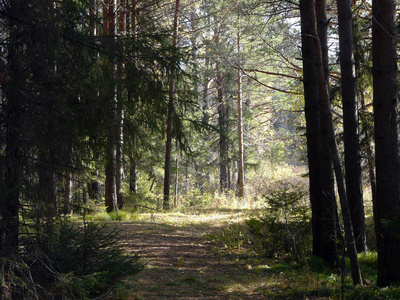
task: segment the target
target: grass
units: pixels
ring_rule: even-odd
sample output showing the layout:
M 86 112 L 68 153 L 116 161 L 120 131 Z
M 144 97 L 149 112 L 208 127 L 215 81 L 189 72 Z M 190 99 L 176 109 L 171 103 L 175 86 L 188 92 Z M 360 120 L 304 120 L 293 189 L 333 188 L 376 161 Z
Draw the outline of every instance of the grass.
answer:
M 108 222 L 124 230 L 125 242 L 132 245 L 130 251 L 139 251 L 148 266 L 135 277 L 130 278 L 109 296 L 113 299 L 172 299 L 189 297 L 203 299 L 341 299 L 343 291 L 345 299 L 396 299 L 400 293 L 400 287 L 376 288 L 376 277 L 377 256 L 375 251 L 359 254 L 359 260 L 363 278 L 367 278 L 373 285 L 353 287 L 348 260 L 343 287 L 340 269 L 327 269 L 321 261 L 314 257 L 307 257 L 297 260 L 287 260 L 288 256 L 281 256 L 277 259 L 262 257 L 249 232 L 245 221 L 252 217 L 269 216 L 265 209 L 265 200 L 250 196 L 245 205 L 232 194 L 223 195 L 194 193 L 186 199 L 180 199 L 178 207 L 166 212 L 156 211 L 156 201 L 143 204 L 154 209 L 145 209 L 132 206 L 111 214 L 99 211 L 86 216 L 87 220 L 93 221 Z M 267 185 L 259 180 L 258 173 L 249 176 L 249 180 L 256 182 L 257 189 L 248 194 L 268 195 L 283 182 L 281 178 L 291 176 L 289 182 L 302 186 L 303 182 L 299 175 L 305 172 L 301 167 L 295 172 L 291 172 L 289 168 L 272 169 L 273 184 Z M 373 251 L 373 224 L 371 215 L 367 213 L 367 223 L 370 247 Z
M 129 213 L 118 212 L 123 223 L 113 222 L 116 226 L 131 226 L 136 229 L 127 229 L 127 236 L 136 231 L 136 236 L 132 237 L 133 242 L 143 238 L 150 248 L 143 250 L 144 259 L 148 262 L 148 267 L 135 277 L 128 279 L 126 287 L 114 292 L 123 295 L 131 295 L 120 299 L 170 299 L 188 296 L 210 299 L 219 295 L 223 299 L 244 299 L 252 295 L 257 299 L 340 299 L 343 290 L 345 299 L 396 299 L 400 293 L 400 287 L 377 288 L 375 285 L 354 287 L 351 282 L 350 271 L 345 272 L 345 286 L 341 286 L 341 272 L 337 269 L 328 269 L 317 259 L 313 257 L 297 261 L 288 261 L 269 259 L 259 256 L 252 247 L 244 221 L 252 215 L 252 211 L 247 209 L 229 208 L 217 209 L 200 209 L 195 213 L 179 211 L 164 213 L 143 212 Z M 376 283 L 376 269 L 377 257 L 376 252 L 360 253 L 359 260 L 363 276 Z M 163 244 L 168 244 L 168 251 L 151 249 Z M 155 244 L 151 246 L 149 240 L 154 239 Z M 109 219 L 117 219 L 112 214 Z

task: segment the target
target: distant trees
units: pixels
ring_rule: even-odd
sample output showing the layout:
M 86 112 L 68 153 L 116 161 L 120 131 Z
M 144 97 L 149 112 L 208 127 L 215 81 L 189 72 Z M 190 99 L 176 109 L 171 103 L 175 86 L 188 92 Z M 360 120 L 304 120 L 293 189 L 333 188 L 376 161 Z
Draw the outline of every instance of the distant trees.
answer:
M 365 219 L 363 207 L 361 149 L 366 149 L 373 193 L 379 264 L 378 285 L 384 285 L 399 282 L 399 240 L 395 232 L 399 196 L 398 108 L 395 0 L 373 0 L 373 19 L 355 17 L 350 0 L 337 1 L 337 11 L 324 0 L 292 2 L 238 1 L 136 1 L 116 0 L 79 2 L 74 0 L 61 2 L 37 0 L 27 3 L 17 0 L 0 3 L 0 169 L 0 258 L 9 259 L 20 251 L 21 237 L 30 236 L 31 231 L 52 241 L 56 222 L 62 215 L 75 211 L 91 197 L 105 204 L 108 212 L 116 211 L 124 206 L 122 195 L 138 194 L 141 188 L 153 193 L 159 208 L 170 209 L 170 186 L 179 179 L 182 190 L 202 193 L 217 190 L 223 193 L 236 188 L 238 196 L 244 197 L 245 171 L 257 169 L 262 161 L 301 163 L 297 155 L 303 151 L 297 129 L 303 125 L 303 98 L 312 215 L 313 253 L 333 267 L 338 263 L 342 219 L 345 224 L 347 243 L 352 244 L 349 229 L 352 225 L 358 251 L 366 251 Z M 372 22 L 373 94 L 374 120 L 368 118 L 370 75 L 355 78 L 355 68 L 360 75 L 364 65 L 370 64 L 369 57 L 352 44 L 355 33 L 357 44 L 368 31 L 368 21 Z M 336 142 L 343 143 L 346 189 L 341 183 L 341 155 L 332 148 Z M 369 145 L 360 145 L 359 106 L 363 107 L 362 135 Z M 337 207 L 335 192 L 334 165 L 342 210 Z M 364 91 L 357 99 L 357 78 Z M 351 223 L 343 205 L 348 198 Z M 365 32 L 353 30 L 361 21 L 365 27 Z M 338 34 L 339 42 L 330 43 L 331 33 Z M 374 188 L 374 156 L 376 163 L 376 192 Z M 375 138 L 376 154 L 369 143 Z M 300 7 L 301 35 L 297 23 L 299 16 Z M 299 50 L 303 67 L 298 63 Z M 172 164 L 174 155 L 180 159 Z M 331 108 L 336 115 L 332 121 Z M 297 137 L 289 141 L 289 134 Z

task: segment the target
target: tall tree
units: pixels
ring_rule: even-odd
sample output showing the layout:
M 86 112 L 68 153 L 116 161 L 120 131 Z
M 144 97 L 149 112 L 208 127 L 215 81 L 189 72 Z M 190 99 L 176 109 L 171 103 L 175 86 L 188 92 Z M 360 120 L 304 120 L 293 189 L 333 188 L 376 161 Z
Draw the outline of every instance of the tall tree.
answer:
M 341 79 L 343 110 L 344 140 L 345 169 L 346 177 L 346 188 L 354 234 L 356 241 L 357 252 L 366 251 L 365 219 L 362 189 L 359 140 L 358 127 L 357 99 L 355 71 L 353 49 L 352 11 L 350 0 L 338 0 L 337 5 L 339 36 Z
M 313 250 L 313 254 L 323 259 L 332 266 L 337 264 L 338 260 L 338 253 L 335 238 L 336 234 L 335 213 L 335 208 L 332 204 L 331 198 L 326 196 L 326 192 L 322 189 L 321 168 L 321 136 L 320 97 L 317 73 L 317 55 L 315 47 L 315 38 L 313 30 L 314 6 L 314 1 L 300 1 L 301 28 L 302 44 L 303 75 L 306 127 L 307 147 L 307 151 L 309 170 L 310 197 L 312 212 Z
M 19 238 L 19 216 L 22 166 L 21 164 L 22 146 L 21 142 L 22 120 L 22 112 L 23 100 L 20 91 L 23 84 L 25 73 L 23 64 L 24 60 L 25 38 L 26 38 L 24 24 L 20 21 L 26 18 L 27 14 L 27 8 L 23 1 L 15 1 L 11 3 L 9 14 L 11 16 L 8 20 L 9 37 L 8 42 L 7 57 L 7 61 L 9 65 L 10 79 L 5 86 L 5 131 L 6 129 L 4 163 L 2 173 L 2 177 L 4 184 L 1 197 L 0 252 L 2 260 L 2 264 L 13 259 L 18 254 Z M 5 270 L 3 264 L 0 269 Z
M 337 239 L 338 234 L 337 229 L 338 218 L 337 211 L 337 206 L 335 194 L 334 177 L 332 156 L 330 154 L 329 127 L 326 120 L 330 118 L 329 114 L 327 110 L 322 109 L 325 96 L 320 89 L 319 93 L 320 111 L 320 134 L 321 138 L 320 151 L 321 168 L 320 175 L 321 191 L 320 191 L 324 204 L 324 215 L 320 217 L 325 219 L 325 238 Z M 315 0 L 315 8 L 317 33 L 321 48 L 321 55 L 324 80 L 327 86 L 329 94 L 330 78 L 328 39 L 328 22 L 326 14 L 326 0 Z M 337 251 L 337 249 L 332 249 L 332 251 Z
M 113 56 L 110 54 L 105 60 L 106 68 L 110 69 L 104 73 L 105 82 L 105 87 L 103 95 L 108 106 L 108 112 L 110 113 L 107 131 L 106 161 L 105 170 L 105 204 L 107 208 L 107 212 L 116 211 L 118 207 L 117 196 L 116 173 L 116 159 L 118 139 L 119 139 L 117 132 L 117 107 L 115 89 L 115 61 Z M 106 0 L 103 4 L 103 30 L 104 46 L 107 49 L 115 38 L 115 27 L 116 23 L 115 8 L 115 0 Z
M 324 68 L 322 44 L 318 37 L 317 28 L 317 13 L 311 4 L 310 10 L 312 26 L 311 30 L 311 34 L 315 37 L 314 41 L 316 56 L 316 61 L 320 101 L 320 111 L 325 113 L 326 118 L 321 120 L 327 130 L 326 132 L 328 144 L 328 151 L 334 167 L 338 192 L 342 210 L 344 224 L 344 228 L 347 246 L 347 250 L 349 255 L 353 282 L 355 284 L 361 284 L 361 274 L 356 249 L 350 213 L 347 198 L 342 168 L 340 163 L 334 128 L 330 101 L 329 97 L 327 77 Z
M 378 255 L 378 278 L 377 285 L 386 286 L 391 284 L 400 283 L 400 240 L 398 234 L 398 230 L 389 223 L 398 217 L 400 204 L 400 179 L 399 142 L 398 90 L 397 49 L 397 33 L 396 8 L 397 0 L 373 0 L 372 5 L 373 12 L 372 35 L 373 83 L 373 99 L 375 130 L 376 164 L 376 200 L 374 204 L 374 215 Z
M 244 158 L 243 135 L 243 121 L 242 112 L 243 114 L 242 105 L 242 74 L 240 60 L 240 13 L 238 16 L 238 23 L 237 44 L 237 48 L 239 63 L 238 61 L 237 79 L 237 83 L 238 93 L 237 97 L 238 113 L 238 146 L 239 150 L 238 153 L 239 157 L 238 162 L 238 195 L 245 203 L 245 184 L 244 177 L 245 179 L 244 172 Z
M 164 187 L 163 208 L 166 210 L 170 208 L 169 200 L 170 196 L 171 174 L 171 162 L 172 140 L 172 131 L 174 106 L 175 88 L 175 67 L 172 67 L 170 78 L 169 88 L 168 111 L 167 118 L 166 141 L 165 163 L 164 168 Z M 172 43 L 174 54 L 177 46 L 178 30 L 178 18 L 180 6 L 180 1 L 176 0 L 175 5 L 174 15 L 173 30 Z

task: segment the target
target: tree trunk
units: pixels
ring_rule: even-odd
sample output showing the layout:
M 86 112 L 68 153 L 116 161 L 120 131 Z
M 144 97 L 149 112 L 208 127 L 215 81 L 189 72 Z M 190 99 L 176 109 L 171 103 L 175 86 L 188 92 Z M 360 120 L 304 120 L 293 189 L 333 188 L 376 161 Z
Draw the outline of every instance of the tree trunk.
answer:
M 23 66 L 22 68 L 24 43 L 21 25 L 17 19 L 11 19 L 9 25 L 10 25 L 8 59 L 11 74 L 20 74 L 12 76 L 10 81 L 7 83 L 5 93 L 5 142 L 4 165 L 4 189 L 0 199 L 2 200 L 0 204 L 1 213 L 0 236 L 0 257 L 9 260 L 18 253 L 19 237 L 19 212 L 21 164 L 21 137 L 20 139 L 21 127 L 22 100 L 19 92 L 22 80 Z M 19 16 L 25 5 L 22 1 L 14 1 L 11 6 L 12 15 Z
M 117 97 L 116 102 L 117 100 L 116 111 L 116 145 L 116 182 L 117 200 L 118 208 L 122 209 L 124 204 L 122 194 L 121 192 L 123 171 L 122 167 L 123 155 L 122 148 L 123 150 L 123 122 L 124 114 L 122 106 L 122 88 L 123 70 L 123 66 L 122 62 L 118 62 L 117 72 L 119 79 L 117 89 Z
M 171 161 L 172 139 L 172 134 L 173 112 L 174 108 L 175 86 L 175 71 L 174 66 L 171 71 L 171 75 L 169 91 L 169 95 L 168 110 L 167 119 L 166 142 L 166 150 L 164 172 L 164 188 L 163 209 L 167 211 L 170 207 L 169 200 L 170 196 L 171 168 Z M 175 5 L 172 45 L 175 49 L 177 45 L 178 23 L 178 18 L 180 2 L 179 0 L 176 0 Z
M 65 177 L 64 186 L 64 199 L 63 206 L 62 210 L 65 215 L 70 214 L 72 210 L 72 173 L 67 173 Z
M 328 89 L 328 84 L 326 81 L 326 73 L 323 66 L 323 59 L 321 43 L 318 37 L 316 25 L 317 21 L 314 8 L 311 4 L 309 8 L 312 22 L 311 35 L 315 37 L 315 45 L 316 61 L 318 78 L 320 97 L 320 111 L 324 113 L 327 117 L 327 118 L 321 120 L 327 129 L 327 135 L 329 143 L 329 153 L 333 162 L 336 177 L 336 181 L 343 215 L 344 227 L 347 245 L 347 250 L 349 255 L 353 282 L 355 284 L 361 284 L 361 276 L 353 232 L 349 207 L 347 200 L 343 175 L 338 153 L 335 136 Z
M 237 97 L 238 103 L 238 145 L 239 149 L 238 153 L 239 157 L 238 162 L 238 197 L 242 199 L 244 205 L 245 201 L 245 192 L 244 169 L 244 158 L 243 135 L 243 131 L 242 108 L 242 76 L 240 68 L 238 68 L 237 73 L 237 79 L 238 93 Z M 238 55 L 240 55 L 240 34 L 238 31 L 237 39 L 237 43 Z
M 320 194 L 322 198 L 323 204 L 319 215 L 325 220 L 321 229 L 323 232 L 323 239 L 337 240 L 337 227 L 338 220 L 337 217 L 337 205 L 335 195 L 335 190 L 332 158 L 330 154 L 329 133 L 328 134 L 329 128 L 325 120 L 330 117 L 327 112 L 322 109 L 323 95 L 320 90 L 319 94 L 320 122 L 320 133 L 321 137 L 320 152 L 321 165 L 320 178 L 321 189 Z M 315 0 L 315 6 L 317 30 L 318 37 L 321 43 L 322 66 L 325 82 L 329 88 L 329 78 L 330 74 L 329 67 L 328 46 L 327 37 L 328 22 L 326 16 L 326 0 Z M 338 256 L 337 243 L 333 246 L 332 242 L 327 242 L 326 246 L 334 248 L 330 250 L 326 249 L 326 251 L 331 251 L 331 262 L 328 263 L 332 266 L 337 263 Z
M 108 212 L 117 211 L 118 204 L 117 201 L 116 173 L 116 150 L 114 138 L 114 130 L 113 126 L 110 126 L 108 134 L 107 147 L 106 152 L 106 156 L 105 177 L 106 175 L 105 184 L 105 204 Z
M 349 206 L 356 244 L 357 252 L 366 251 L 365 218 L 362 190 L 359 140 L 358 125 L 357 101 L 356 92 L 356 84 L 354 64 L 353 53 L 352 13 L 350 0 L 337 0 L 339 32 L 339 37 L 341 76 L 343 111 L 344 139 L 345 169 L 346 173 L 346 189 L 349 202 Z
M 373 98 L 375 129 L 376 163 L 376 201 L 374 205 L 374 214 L 378 256 L 378 276 L 377 285 L 384 286 L 400 283 L 400 241 L 397 228 L 390 225 L 390 221 L 399 217 L 400 198 L 399 191 L 399 174 L 400 166 L 399 157 L 398 124 L 399 120 L 398 113 L 397 51 L 396 53 L 397 37 L 396 8 L 396 0 L 373 0 L 372 4 L 373 14 L 372 39 L 373 61 Z
M 115 77 L 115 63 L 113 58 L 110 58 L 110 70 L 107 78 L 107 82 L 105 88 L 105 96 L 108 102 L 109 108 L 109 123 L 107 135 L 107 141 L 105 175 L 106 176 L 105 183 L 105 204 L 107 208 L 107 212 L 117 211 L 118 206 L 117 197 L 117 192 L 118 194 L 116 183 L 116 161 L 118 136 L 116 128 L 118 127 L 117 122 L 117 98 L 115 92 L 115 83 L 114 85 Z M 103 35 L 113 40 L 115 33 L 115 0 L 106 0 L 103 4 L 103 10 L 104 26 Z
M 0 288 L 0 292 L 4 299 L 18 299 L 16 291 L 12 285 L 10 276 L 16 269 L 15 260 L 19 253 L 19 217 L 22 162 L 21 155 L 22 149 L 22 138 L 21 140 L 22 126 L 23 98 L 20 94 L 20 89 L 24 79 L 23 73 L 24 41 L 23 29 L 19 18 L 13 18 L 9 20 L 8 55 L 7 59 L 10 70 L 11 78 L 7 83 L 2 86 L 5 90 L 4 114 L 5 143 L 4 156 L 1 162 L 1 184 L 5 183 L 0 189 L 1 193 L 0 198 L 0 276 L 2 280 L 2 285 Z M 17 0 L 10 3 L 10 16 L 19 16 L 22 20 L 26 15 L 26 3 Z
M 39 155 L 38 171 L 39 175 L 39 199 L 40 203 L 43 203 L 43 216 L 50 219 L 56 217 L 57 213 L 56 185 L 55 173 L 53 172 L 54 165 L 51 161 L 50 154 L 47 152 L 51 151 L 47 149 L 42 149 Z
M 321 139 L 319 91 L 316 64 L 316 52 L 314 44 L 314 38 L 312 34 L 313 16 L 310 12 L 310 8 L 314 10 L 314 2 L 305 0 L 300 2 L 301 25 L 302 39 L 303 73 L 305 108 L 307 147 L 308 162 L 309 168 L 310 199 L 312 211 L 313 253 L 313 254 L 321 258 L 331 266 L 337 265 L 338 261 L 338 256 L 337 247 L 335 239 L 336 233 L 336 226 L 335 209 L 326 194 L 326 190 L 322 189 L 321 162 Z
M 219 67 L 217 66 L 217 87 L 218 109 L 218 118 L 219 140 L 219 153 L 220 185 L 220 191 L 224 194 L 227 190 L 229 185 L 228 180 L 228 154 L 227 150 L 228 146 L 227 130 L 226 121 L 227 116 L 226 115 L 226 106 L 224 102 L 223 95 L 223 81 L 222 76 L 219 71 Z
M 137 194 L 137 160 L 131 156 L 130 159 L 130 182 L 129 180 L 130 192 L 133 194 Z
M 178 201 L 178 197 L 179 181 L 178 183 L 179 175 L 179 162 L 178 157 L 176 157 L 175 166 L 176 170 L 175 177 L 175 183 L 174 196 L 175 194 L 174 201 L 174 207 L 177 208 Z

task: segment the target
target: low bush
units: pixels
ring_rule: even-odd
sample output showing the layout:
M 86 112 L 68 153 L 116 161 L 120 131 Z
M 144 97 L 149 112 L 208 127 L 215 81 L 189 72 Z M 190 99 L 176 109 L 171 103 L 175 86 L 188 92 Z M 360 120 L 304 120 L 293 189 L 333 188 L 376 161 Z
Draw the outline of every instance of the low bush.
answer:
M 30 267 L 32 276 L 39 288 L 37 290 L 40 297 L 47 299 L 90 299 L 101 295 L 109 291 L 126 276 L 133 275 L 140 271 L 142 267 L 138 256 L 125 253 L 124 247 L 120 242 L 120 237 L 118 231 L 110 230 L 105 226 L 94 223 L 84 223 L 81 227 L 74 224 L 64 224 L 60 226 L 57 240 L 49 243 L 44 239 L 34 241 L 27 244 L 24 253 L 27 263 Z
M 263 255 L 270 258 L 291 259 L 303 259 L 311 253 L 311 225 L 309 213 L 309 209 L 304 203 L 305 192 L 300 187 L 286 184 L 282 184 L 269 195 L 265 196 L 266 203 L 266 207 L 262 216 L 249 219 L 246 223 L 253 238 L 255 249 Z

